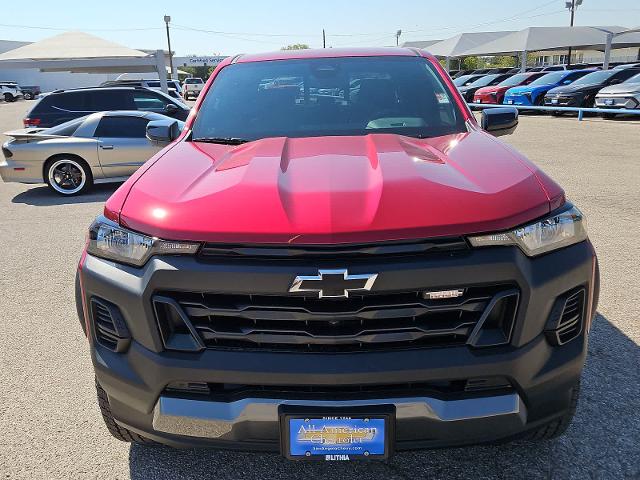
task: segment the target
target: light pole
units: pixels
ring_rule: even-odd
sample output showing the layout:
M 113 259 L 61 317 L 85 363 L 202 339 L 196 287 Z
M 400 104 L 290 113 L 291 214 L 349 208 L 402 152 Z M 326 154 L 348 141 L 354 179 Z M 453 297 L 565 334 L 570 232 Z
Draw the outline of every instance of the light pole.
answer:
M 396 45 L 399 46 L 399 39 L 402 33 L 402 30 L 397 30 L 396 35 Z
M 565 2 L 565 7 L 570 10 L 570 26 L 573 27 L 574 23 L 575 12 L 577 7 L 582 4 L 582 0 L 571 0 Z M 568 49 L 567 65 L 571 65 L 571 58 L 572 50 L 571 45 Z
M 169 24 L 171 20 L 171 18 L 168 14 L 164 16 L 164 21 L 166 25 L 166 30 L 168 46 L 169 53 L 170 71 L 170 75 L 172 79 L 173 77 L 173 71 L 174 73 L 173 66 L 172 52 L 171 48 L 170 37 Z

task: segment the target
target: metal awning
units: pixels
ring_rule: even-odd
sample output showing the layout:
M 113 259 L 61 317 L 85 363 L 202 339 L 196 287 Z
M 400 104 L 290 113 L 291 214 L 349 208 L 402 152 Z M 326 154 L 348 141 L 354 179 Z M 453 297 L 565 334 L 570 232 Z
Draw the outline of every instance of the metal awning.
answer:
M 32 68 L 47 72 L 66 71 L 76 73 L 129 73 L 156 72 L 159 76 L 162 91 L 167 92 L 166 71 L 164 52 L 160 49 L 152 55 L 117 44 L 83 32 L 67 32 L 8 51 L 0 55 L 0 69 L 23 69 Z

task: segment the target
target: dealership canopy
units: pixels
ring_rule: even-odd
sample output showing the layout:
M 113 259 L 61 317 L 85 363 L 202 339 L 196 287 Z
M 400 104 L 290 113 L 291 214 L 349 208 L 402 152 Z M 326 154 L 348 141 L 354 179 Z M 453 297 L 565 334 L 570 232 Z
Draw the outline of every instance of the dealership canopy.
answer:
M 426 48 L 429 52 L 437 57 L 445 58 L 461 56 L 463 52 L 470 49 L 487 43 L 496 40 L 513 33 L 513 31 L 498 31 L 496 32 L 487 32 L 465 33 L 459 34 L 452 37 L 432 44 Z
M 36 68 L 42 71 L 66 71 L 76 73 L 114 73 L 163 72 L 159 76 L 162 90 L 167 92 L 164 52 L 160 49 L 152 55 L 117 44 L 83 32 L 66 32 L 55 36 L 8 51 L 0 55 L 0 69 L 7 68 L 13 69 L 28 68 Z
M 526 51 L 530 52 L 537 51 L 551 50 L 570 47 L 578 49 L 605 49 L 607 33 L 618 34 L 628 29 L 618 26 L 606 26 L 604 27 L 531 27 L 521 30 L 464 50 L 460 55 L 467 56 L 513 54 Z M 613 48 L 620 48 L 630 46 L 640 45 L 640 34 L 627 34 L 614 38 Z
M 430 40 L 426 41 L 413 41 L 403 42 L 402 47 L 425 49 L 436 43 L 440 42 L 442 40 Z

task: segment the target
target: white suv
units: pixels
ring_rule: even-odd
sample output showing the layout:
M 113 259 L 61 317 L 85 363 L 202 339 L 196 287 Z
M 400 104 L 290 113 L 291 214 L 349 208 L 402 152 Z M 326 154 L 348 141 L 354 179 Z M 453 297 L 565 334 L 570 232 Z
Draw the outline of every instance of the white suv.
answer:
M 21 98 L 23 98 L 23 94 L 18 85 L 14 82 L 0 82 L 0 96 L 4 101 L 9 102 L 13 102 Z

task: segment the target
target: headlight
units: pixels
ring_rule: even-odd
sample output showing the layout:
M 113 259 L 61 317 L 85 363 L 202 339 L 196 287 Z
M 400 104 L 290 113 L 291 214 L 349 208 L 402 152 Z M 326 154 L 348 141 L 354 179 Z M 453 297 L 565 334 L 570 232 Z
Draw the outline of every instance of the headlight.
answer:
M 137 233 L 121 227 L 104 217 L 100 217 L 90 226 L 87 252 L 95 256 L 135 266 L 143 266 L 152 255 L 172 255 L 183 254 L 192 255 L 196 253 L 200 245 L 196 243 L 187 242 L 167 241 Z
M 573 206 L 569 209 L 532 224 L 507 232 L 470 237 L 471 244 L 476 247 L 508 245 L 517 245 L 528 256 L 535 256 L 580 242 L 587 239 L 586 226 L 586 221 L 583 215 L 577 208 Z

